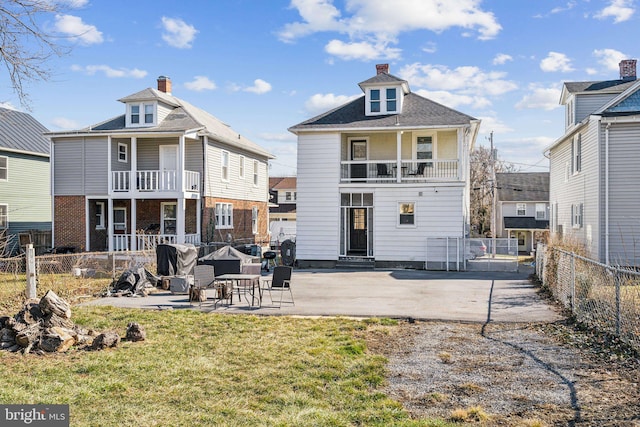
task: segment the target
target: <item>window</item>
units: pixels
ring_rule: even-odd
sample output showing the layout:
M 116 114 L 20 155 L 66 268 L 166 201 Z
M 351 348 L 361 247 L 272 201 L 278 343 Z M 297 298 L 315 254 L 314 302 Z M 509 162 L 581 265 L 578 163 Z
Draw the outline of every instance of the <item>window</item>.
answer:
M 399 225 L 415 225 L 415 202 L 403 202 L 399 204 Z
M 145 104 L 144 106 L 145 120 L 145 124 L 153 124 L 154 122 L 154 105 L 152 104 Z
M 253 166 L 253 180 L 254 186 L 258 186 L 258 179 L 259 165 L 258 161 L 254 161 Z
M 292 199 L 292 192 L 286 192 L 285 195 L 285 200 L 287 201 L 291 201 Z
M 431 160 L 433 159 L 433 141 L 431 136 L 418 136 L 416 140 L 416 157 L 420 160 L 424 159 Z M 428 164 L 431 165 L 431 163 Z
M 245 174 L 245 158 L 244 156 L 240 156 L 239 161 L 239 176 L 242 180 L 244 178 Z
M 536 203 L 536 220 L 545 220 L 546 218 L 546 205 L 543 203 Z
M 572 227 L 575 228 L 582 228 L 583 222 L 583 205 L 584 204 L 581 203 L 577 204 L 573 204 L 571 207 Z
M 525 216 L 526 214 L 526 204 L 524 203 L 517 203 L 516 206 L 516 215 L 519 216 Z
M 126 232 L 126 208 L 114 208 L 113 213 L 114 217 L 113 221 L 114 231 L 121 232 Z
M 99 230 L 105 229 L 105 214 L 104 216 L 105 208 L 105 203 L 103 202 L 96 202 L 96 229 L 101 229 Z
M 215 208 L 215 224 L 217 229 L 228 229 L 233 228 L 233 205 L 229 203 L 216 203 Z
M 8 179 L 8 157 L 4 156 L 0 156 L 0 180 L 7 181 Z
M 372 89 L 370 92 L 370 111 L 373 112 L 380 112 L 380 90 L 378 89 Z
M 139 124 L 140 122 L 140 106 L 138 105 L 132 105 L 131 108 L 131 124 Z
M 258 209 L 257 207 L 253 207 L 252 210 L 252 232 L 254 235 L 258 233 Z
M 224 182 L 229 180 L 229 152 L 225 151 L 222 151 L 221 156 L 221 178 Z
M 8 228 L 8 205 L 6 204 L 0 204 L 0 229 Z
M 128 147 L 126 144 L 122 143 L 118 143 L 118 161 L 120 162 L 127 163 L 128 159 Z
M 177 203 L 162 203 L 162 226 L 161 233 L 175 235 L 177 228 Z
M 387 112 L 395 112 L 397 109 L 397 94 L 396 96 L 397 91 L 394 87 L 393 89 L 386 89 L 386 101 L 387 109 L 386 107 Z
M 572 173 L 574 174 L 580 172 L 581 168 L 581 134 L 577 134 L 572 141 Z

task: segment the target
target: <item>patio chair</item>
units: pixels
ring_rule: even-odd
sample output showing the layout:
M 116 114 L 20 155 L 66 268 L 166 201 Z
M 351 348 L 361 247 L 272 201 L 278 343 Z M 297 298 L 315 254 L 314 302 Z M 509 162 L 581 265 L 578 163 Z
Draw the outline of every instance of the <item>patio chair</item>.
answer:
M 285 292 L 289 292 L 291 299 L 290 303 L 295 305 L 291 288 L 291 283 L 292 267 L 288 266 L 276 266 L 273 270 L 273 275 L 271 279 L 264 280 L 265 288 L 269 293 L 272 304 L 273 304 L 272 292 L 280 292 L 279 309 L 282 305 L 283 299 L 283 295 Z M 288 303 L 290 301 L 284 301 Z
M 416 171 L 414 172 L 410 172 L 409 175 L 414 176 L 423 176 L 425 171 L 426 163 L 422 162 L 417 164 L 419 165 L 418 166 Z
M 384 163 L 377 163 L 377 177 L 384 178 L 389 177 L 393 177 L 393 176 L 389 171 L 386 164 Z
M 201 305 L 203 300 L 206 300 L 206 289 L 212 286 L 215 278 L 214 273 L 214 267 L 210 265 L 195 265 L 193 269 L 193 277 L 194 281 L 189 296 L 190 303 L 193 301 L 198 301 Z

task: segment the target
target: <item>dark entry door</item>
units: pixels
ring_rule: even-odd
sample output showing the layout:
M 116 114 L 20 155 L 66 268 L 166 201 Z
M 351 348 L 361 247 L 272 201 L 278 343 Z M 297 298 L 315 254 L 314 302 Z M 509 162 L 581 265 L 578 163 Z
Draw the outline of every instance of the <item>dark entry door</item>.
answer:
M 350 238 L 349 253 L 356 255 L 366 255 L 367 245 L 367 208 L 354 208 L 350 210 Z

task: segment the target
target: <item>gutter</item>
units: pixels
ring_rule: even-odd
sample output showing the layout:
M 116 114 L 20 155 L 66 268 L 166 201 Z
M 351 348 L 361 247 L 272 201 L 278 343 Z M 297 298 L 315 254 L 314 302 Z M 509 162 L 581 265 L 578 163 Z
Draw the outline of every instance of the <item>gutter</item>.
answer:
M 607 121 L 605 129 L 605 264 L 609 265 L 610 261 L 609 254 L 610 236 L 609 225 L 609 131 L 611 123 Z

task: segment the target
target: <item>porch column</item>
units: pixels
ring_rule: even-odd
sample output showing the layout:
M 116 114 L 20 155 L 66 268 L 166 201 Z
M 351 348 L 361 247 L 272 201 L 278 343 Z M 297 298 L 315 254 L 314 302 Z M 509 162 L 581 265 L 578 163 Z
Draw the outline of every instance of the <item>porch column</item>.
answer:
M 179 146 L 177 163 L 178 167 L 177 176 L 177 192 L 184 192 L 183 180 L 185 171 L 185 166 L 184 162 L 185 156 L 185 138 L 183 134 L 179 138 Z M 184 205 L 184 198 L 183 203 Z
M 130 182 L 129 187 L 130 185 L 129 191 L 138 191 L 137 168 L 137 137 L 131 137 L 131 151 L 130 155 L 131 163 Z
M 403 131 L 397 131 L 396 152 L 397 150 L 396 157 L 396 182 L 400 183 L 402 179 L 402 137 Z
M 185 244 L 185 222 L 186 214 L 185 216 L 186 208 L 186 201 L 183 197 L 176 200 L 176 233 L 177 243 Z
M 137 225 L 137 201 L 134 197 L 131 201 L 131 227 L 130 250 L 135 252 L 137 249 L 137 237 L 136 233 Z
M 201 243 L 201 213 L 202 200 L 203 199 L 199 198 L 196 201 L 197 205 L 196 206 L 196 232 L 198 236 L 198 243 Z
M 113 220 L 113 199 L 109 196 L 107 204 L 107 212 L 105 213 L 108 223 L 108 228 L 107 226 L 108 234 L 108 251 L 111 252 L 113 251 L 113 241 L 114 237 Z
M 112 137 L 110 134 L 108 137 L 107 160 L 107 195 L 111 195 L 113 190 L 113 186 L 112 167 L 111 163 L 112 155 Z

